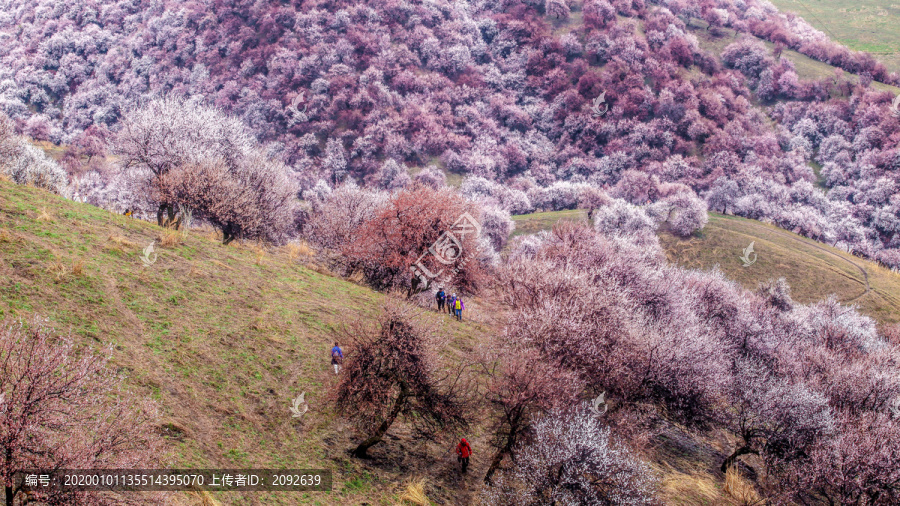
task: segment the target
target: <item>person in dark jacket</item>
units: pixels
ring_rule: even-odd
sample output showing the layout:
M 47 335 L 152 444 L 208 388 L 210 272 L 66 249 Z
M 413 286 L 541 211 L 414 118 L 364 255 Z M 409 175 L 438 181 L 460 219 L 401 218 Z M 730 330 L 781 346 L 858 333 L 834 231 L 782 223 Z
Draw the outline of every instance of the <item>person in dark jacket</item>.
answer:
M 462 438 L 460 442 L 456 448 L 456 452 L 458 457 L 458 461 L 461 465 L 461 471 L 463 474 L 466 473 L 469 463 L 469 459 L 472 454 L 472 449 L 471 447 L 465 438 Z
M 438 311 L 443 311 L 445 303 L 446 297 L 446 295 L 442 287 L 438 291 L 435 296 L 437 303 L 438 307 Z
M 455 294 L 451 294 L 449 298 L 447 298 L 446 305 L 447 303 L 448 314 L 454 315 L 454 304 L 456 299 L 456 295 Z

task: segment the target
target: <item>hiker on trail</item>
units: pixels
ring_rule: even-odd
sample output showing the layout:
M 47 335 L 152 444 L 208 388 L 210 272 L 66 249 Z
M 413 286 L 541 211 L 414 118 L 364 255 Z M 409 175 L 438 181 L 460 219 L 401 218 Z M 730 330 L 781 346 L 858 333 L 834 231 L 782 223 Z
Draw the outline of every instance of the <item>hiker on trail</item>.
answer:
M 336 376 L 339 373 L 343 359 L 343 354 L 338 342 L 335 342 L 333 347 L 331 351 L 331 364 L 333 365 Z
M 456 448 L 456 452 L 458 456 L 458 461 L 461 465 L 461 471 L 464 475 L 466 473 L 469 463 L 469 459 L 472 453 L 472 449 L 471 447 L 465 438 L 462 438 L 460 442 Z
M 458 321 L 461 321 L 461 316 L 462 312 L 465 308 L 461 297 L 455 299 L 454 304 L 454 313 Z
M 435 296 L 437 303 L 438 307 L 438 311 L 443 311 L 446 298 L 446 295 L 442 287 L 438 291 Z
M 454 306 L 456 298 L 456 294 L 452 294 L 447 300 L 447 304 L 448 314 L 454 315 Z
M 133 215 L 133 210 L 127 208 L 123 214 L 123 215 L 127 217 L 132 217 Z

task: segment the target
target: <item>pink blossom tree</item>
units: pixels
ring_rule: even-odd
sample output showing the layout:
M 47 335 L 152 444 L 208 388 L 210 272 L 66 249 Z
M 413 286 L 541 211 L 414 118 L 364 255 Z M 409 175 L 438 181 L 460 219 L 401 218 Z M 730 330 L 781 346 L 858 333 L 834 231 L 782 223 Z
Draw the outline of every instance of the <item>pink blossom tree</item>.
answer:
M 16 472 L 26 469 L 134 469 L 158 467 L 166 458 L 161 441 L 153 425 L 158 417 L 153 403 L 138 400 L 122 389 L 122 378 L 115 374 L 106 354 L 78 353 L 70 340 L 55 336 L 45 321 L 35 319 L 27 323 L 6 320 L 0 323 L 0 479 L 5 491 L 5 504 L 9 506 L 35 501 L 53 504 L 69 504 L 85 502 L 92 504 L 119 504 L 117 497 L 85 492 L 39 492 L 24 501 L 21 484 L 13 478 Z

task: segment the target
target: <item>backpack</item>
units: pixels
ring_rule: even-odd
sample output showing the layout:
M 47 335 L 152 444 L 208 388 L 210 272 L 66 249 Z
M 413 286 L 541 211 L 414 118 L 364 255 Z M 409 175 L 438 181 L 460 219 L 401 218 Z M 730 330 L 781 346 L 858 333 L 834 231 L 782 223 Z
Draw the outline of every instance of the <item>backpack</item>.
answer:
M 342 358 L 338 351 L 336 350 L 332 350 L 332 360 L 337 363 L 341 363 L 342 362 Z

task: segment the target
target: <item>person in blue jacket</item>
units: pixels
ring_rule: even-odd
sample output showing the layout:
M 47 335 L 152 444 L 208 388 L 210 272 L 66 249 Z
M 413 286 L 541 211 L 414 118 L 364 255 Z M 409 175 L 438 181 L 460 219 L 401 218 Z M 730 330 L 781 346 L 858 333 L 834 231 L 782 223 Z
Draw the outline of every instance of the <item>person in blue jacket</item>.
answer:
M 333 365 L 334 369 L 336 375 L 339 374 L 341 367 L 343 359 L 343 354 L 338 342 L 335 342 L 333 347 L 331 351 L 331 364 Z

